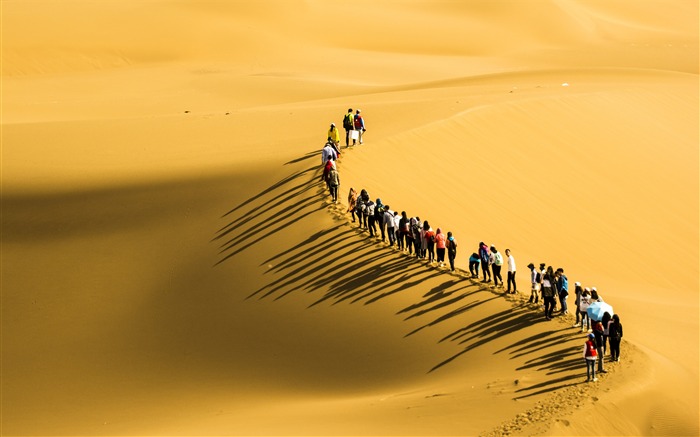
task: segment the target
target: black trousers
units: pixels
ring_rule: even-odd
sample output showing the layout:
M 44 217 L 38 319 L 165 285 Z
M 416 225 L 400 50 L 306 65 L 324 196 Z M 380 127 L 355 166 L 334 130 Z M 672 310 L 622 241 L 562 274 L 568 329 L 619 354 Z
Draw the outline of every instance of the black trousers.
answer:
M 501 274 L 501 270 L 502 266 L 494 264 L 492 265 L 494 281 L 495 285 L 498 285 L 500 281 L 501 286 L 502 284 L 503 286 L 503 282 Z
M 513 288 L 512 290 L 517 292 L 517 288 L 516 284 L 515 279 L 516 272 L 514 271 L 509 271 L 507 277 L 507 291 L 510 292 L 511 290 L 511 283 Z

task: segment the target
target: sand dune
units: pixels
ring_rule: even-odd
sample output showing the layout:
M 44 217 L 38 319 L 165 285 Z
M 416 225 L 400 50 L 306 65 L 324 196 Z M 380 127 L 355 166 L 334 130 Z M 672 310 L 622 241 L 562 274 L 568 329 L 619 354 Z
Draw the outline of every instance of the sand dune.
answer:
M 226 2 L 117 1 L 31 2 L 4 0 L 2 12 L 2 434 L 13 435 L 504 435 L 698 435 L 698 143 L 698 2 L 507 1 L 489 2 L 322 2 L 318 1 Z M 518 286 L 524 293 L 528 261 L 565 267 L 570 281 L 597 287 L 620 315 L 625 327 L 622 362 L 610 365 L 598 384 L 586 384 L 580 353 L 583 339 L 566 316 L 547 323 L 522 294 L 510 298 L 465 277 L 424 265 L 369 238 L 348 221 L 343 205 L 330 205 L 319 180 L 319 152 L 328 122 L 339 122 L 347 107 L 362 108 L 368 127 L 365 144 L 344 152 L 340 161 L 342 199 L 351 185 L 455 234 L 460 245 L 458 271 L 480 240 L 511 249 L 518 263 Z

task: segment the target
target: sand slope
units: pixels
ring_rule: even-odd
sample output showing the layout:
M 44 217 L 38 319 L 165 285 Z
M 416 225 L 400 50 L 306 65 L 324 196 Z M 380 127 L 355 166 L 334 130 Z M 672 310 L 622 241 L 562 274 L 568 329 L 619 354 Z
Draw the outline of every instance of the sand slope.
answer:
M 455 435 L 498 434 L 698 435 L 698 11 L 697 2 L 353 2 L 30 2 L 2 1 L 2 434 L 191 435 Z M 366 144 L 344 153 L 340 162 L 342 198 L 351 185 L 457 235 L 460 270 L 479 240 L 511 248 L 518 263 L 518 287 L 525 292 L 527 262 L 564 266 L 570 281 L 597 287 L 620 314 L 626 331 L 622 358 L 597 385 L 585 385 L 580 356 L 582 337 L 565 317 L 548 322 L 520 296 L 508 298 L 464 277 L 431 268 L 391 250 L 356 229 L 339 206 L 329 204 L 318 179 L 319 150 L 329 121 L 338 123 L 348 106 L 363 108 L 368 127 Z

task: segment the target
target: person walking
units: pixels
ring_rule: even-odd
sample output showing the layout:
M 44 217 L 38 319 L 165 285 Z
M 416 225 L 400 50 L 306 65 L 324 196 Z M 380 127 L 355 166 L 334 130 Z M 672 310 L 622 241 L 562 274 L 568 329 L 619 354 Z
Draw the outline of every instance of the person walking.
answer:
M 494 285 L 497 287 L 503 287 L 503 282 L 501 274 L 501 270 L 503 265 L 503 258 L 502 256 L 495 247 L 496 246 L 491 246 L 490 249 L 493 259 L 493 263 L 492 267 L 493 271 Z
M 432 264 L 435 260 L 435 233 L 432 229 L 427 220 L 423 224 L 424 237 L 427 256 L 428 256 L 428 262 Z
M 358 136 L 359 144 L 363 144 L 363 135 L 366 130 L 365 125 L 364 119 L 361 115 L 361 110 L 357 108 L 354 118 L 354 130 L 358 131 Z M 353 139 L 353 145 L 356 145 L 356 140 Z
M 377 198 L 375 204 L 375 209 L 374 213 L 375 217 L 375 222 L 378 226 L 381 234 L 382 242 L 386 241 L 384 222 L 384 217 L 385 207 L 380 198 Z
M 329 191 L 330 191 L 330 173 L 332 169 L 335 169 L 335 162 L 329 154 L 326 164 L 325 164 L 321 178 L 325 183 Z
M 541 273 L 536 270 L 534 265 L 535 264 L 531 263 L 526 266 L 530 269 L 531 273 L 530 278 L 531 276 L 531 295 L 529 299 L 529 303 L 538 304 L 539 300 L 539 295 L 541 279 Z
M 446 247 L 451 271 L 455 272 L 455 268 L 454 264 L 457 254 L 457 243 L 453 236 L 451 232 L 448 231 L 447 236 Z
M 586 363 L 587 381 L 588 382 L 592 381 L 595 382 L 599 380 L 595 377 L 595 370 L 597 358 L 597 348 L 595 342 L 595 336 L 592 334 L 588 334 L 587 339 L 584 346 L 583 356 Z
M 400 250 L 403 250 L 403 242 L 401 234 L 400 226 L 401 216 L 396 210 L 394 213 L 394 224 L 395 240 L 397 244 L 397 248 Z
M 577 327 L 580 325 L 581 317 L 579 308 L 581 297 L 583 290 L 581 286 L 580 282 L 575 282 L 575 310 L 574 310 L 576 318 L 573 327 Z
M 376 226 L 375 221 L 376 219 L 375 214 L 375 210 L 376 204 L 369 197 L 365 203 L 366 206 L 364 210 L 364 219 L 368 229 L 370 237 L 374 237 L 376 234 Z
M 557 284 L 558 296 L 561 307 L 560 313 L 564 314 L 568 314 L 568 307 L 567 303 L 568 291 L 568 279 L 564 273 L 563 268 L 558 268 L 555 273 L 557 280 Z
M 445 234 L 442 233 L 441 228 L 437 228 L 435 237 L 436 243 L 436 247 L 438 267 L 442 267 L 444 264 L 445 253 L 446 247 L 446 239 Z
M 595 337 L 596 347 L 598 359 L 598 372 L 601 373 L 608 373 L 604 368 L 603 340 L 603 335 L 604 329 L 602 323 L 599 321 L 593 321 L 593 334 Z
M 366 207 L 366 203 L 369 199 L 369 195 L 365 189 L 362 189 L 358 198 L 356 202 L 356 213 L 358 217 L 359 227 L 362 228 L 367 228 L 368 225 L 367 220 L 367 216 L 365 215 Z
M 401 211 L 401 217 L 399 221 L 399 247 L 402 251 L 406 249 L 409 243 L 410 225 L 410 221 L 405 211 Z
M 480 259 L 478 253 L 472 253 L 472 254 L 469 259 L 469 268 L 471 275 L 472 278 L 478 278 L 479 274 L 479 269 Z
M 588 315 L 587 310 L 590 304 L 590 292 L 588 288 L 585 288 L 581 294 L 579 306 L 579 311 L 581 318 L 581 328 L 580 332 L 589 331 L 591 330 L 591 320 Z
M 345 140 L 346 144 L 346 148 L 348 148 L 350 144 L 349 145 L 350 136 L 350 132 L 354 130 L 354 124 L 353 109 L 349 108 L 343 119 L 343 127 L 346 133 Z
M 610 351 L 611 361 L 618 362 L 620 361 L 620 346 L 621 340 L 623 336 L 623 331 L 618 314 L 614 314 L 608 326 L 610 347 Z
M 357 199 L 357 192 L 351 186 L 348 196 L 348 208 L 346 212 L 350 212 L 351 214 L 352 219 L 352 223 L 355 223 L 355 211 Z
M 339 186 L 340 186 L 340 178 L 337 169 L 334 167 L 330 169 L 328 180 L 331 197 L 334 204 L 337 203 Z
M 328 141 L 324 146 L 322 150 L 322 165 L 325 166 L 329 158 L 329 157 L 334 161 L 336 161 L 338 156 L 332 144 L 332 142 Z
M 384 208 L 383 223 L 386 228 L 386 233 L 388 237 L 389 245 L 390 247 L 394 245 L 395 241 L 395 233 L 394 224 L 395 226 L 394 217 L 395 213 L 390 209 L 390 205 L 385 205 Z
M 417 215 L 411 222 L 411 227 L 414 245 L 414 249 L 416 258 L 422 258 L 423 253 L 422 240 L 422 222 Z
M 484 242 L 480 242 L 478 251 L 481 261 L 481 266 L 484 278 L 482 281 L 483 283 L 487 283 L 491 282 L 491 268 L 492 260 L 488 246 Z
M 336 127 L 335 123 L 331 123 L 327 135 L 327 141 L 332 144 L 333 149 L 335 150 L 338 156 L 341 154 L 339 145 L 340 137 L 339 131 Z
M 555 296 L 557 295 L 556 286 L 556 280 L 553 268 L 549 266 L 544 276 L 542 286 L 542 294 L 544 302 L 544 311 L 546 320 L 550 321 L 553 317 L 553 313 L 555 305 Z
M 601 322 L 603 327 L 603 346 L 602 344 L 603 355 L 607 355 L 607 347 L 609 335 L 609 329 L 608 331 L 609 324 L 612 319 L 612 315 L 608 312 L 604 312 Z
M 506 249 L 505 252 L 507 259 L 507 264 L 508 268 L 507 275 L 507 293 L 511 293 L 513 294 L 517 293 L 517 287 L 515 279 L 516 273 L 516 266 L 514 258 L 511 253 L 510 249 Z M 511 284 L 512 286 L 512 292 L 511 289 Z

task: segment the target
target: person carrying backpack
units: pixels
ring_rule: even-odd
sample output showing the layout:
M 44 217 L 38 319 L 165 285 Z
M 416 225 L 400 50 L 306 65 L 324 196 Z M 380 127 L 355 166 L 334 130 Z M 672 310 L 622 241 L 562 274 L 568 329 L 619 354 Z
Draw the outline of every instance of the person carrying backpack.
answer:
M 345 139 L 346 143 L 346 148 L 350 147 L 349 146 L 350 133 L 354 128 L 354 124 L 353 109 L 349 107 L 348 111 L 343 118 L 343 127 L 346 133 Z
M 363 144 L 363 134 L 366 130 L 365 127 L 365 123 L 363 117 L 359 114 L 361 114 L 361 110 L 357 108 L 353 121 L 354 130 L 358 131 L 358 139 L 360 144 Z M 356 140 L 353 139 L 353 145 L 356 145 Z
M 503 287 L 503 282 L 501 274 L 501 270 L 503 265 L 503 258 L 499 251 L 494 247 L 496 246 L 491 246 L 490 249 L 493 259 L 493 263 L 492 267 L 493 273 L 494 283 L 496 287 Z

